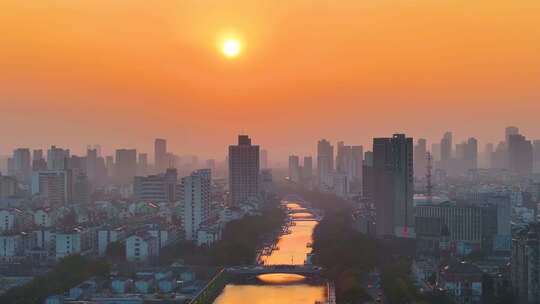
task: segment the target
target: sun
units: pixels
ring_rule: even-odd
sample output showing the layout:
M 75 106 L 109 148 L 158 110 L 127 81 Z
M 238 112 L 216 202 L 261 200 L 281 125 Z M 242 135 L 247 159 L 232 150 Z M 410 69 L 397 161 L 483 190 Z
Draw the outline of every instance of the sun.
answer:
M 235 39 L 228 39 L 223 42 L 221 50 L 223 54 L 227 57 L 231 58 L 236 57 L 240 54 L 241 50 L 241 44 L 239 40 Z

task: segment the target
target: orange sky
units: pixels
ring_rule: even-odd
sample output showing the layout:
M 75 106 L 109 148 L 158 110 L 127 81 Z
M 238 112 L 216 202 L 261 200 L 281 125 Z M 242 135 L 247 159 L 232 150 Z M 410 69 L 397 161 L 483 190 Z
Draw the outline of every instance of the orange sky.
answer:
M 518 125 L 529 138 L 540 138 L 540 0 L 491 1 L 439 0 L 265 0 L 188 0 L 166 1 L 124 0 L 46 0 L 34 1 L 2 0 L 0 6 L 0 129 L 4 131 L 0 143 L 0 154 L 6 154 L 15 146 L 44 146 L 52 143 L 71 147 L 80 152 L 87 143 L 101 143 L 108 151 L 121 146 L 151 151 L 153 137 L 168 137 L 172 150 L 180 154 L 196 153 L 221 157 L 240 130 L 244 130 L 275 155 L 312 152 L 319 137 L 368 144 L 373 136 L 383 136 L 399 131 L 438 140 L 444 131 L 452 129 L 458 139 L 471 135 L 489 142 L 502 139 L 504 125 Z M 217 49 L 216 43 L 225 32 L 242 38 L 245 48 L 241 56 L 233 60 L 225 59 Z

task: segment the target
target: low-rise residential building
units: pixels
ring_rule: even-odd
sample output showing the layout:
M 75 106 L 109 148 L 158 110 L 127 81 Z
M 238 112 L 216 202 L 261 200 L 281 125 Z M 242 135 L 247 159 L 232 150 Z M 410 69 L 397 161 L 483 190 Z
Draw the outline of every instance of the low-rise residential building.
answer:
M 10 234 L 8 235 L 0 235 L 0 259 L 4 262 L 10 261 L 15 257 L 23 255 L 24 250 L 23 237 L 19 234 Z
M 35 225 L 39 227 L 53 227 L 56 221 L 56 214 L 52 209 L 48 208 L 44 208 L 42 209 L 38 209 L 33 212 L 33 220 Z
M 108 245 L 113 242 L 123 241 L 126 237 L 126 232 L 124 226 L 114 228 L 108 226 L 98 229 L 97 236 L 98 256 L 104 256 L 106 253 Z
M 129 236 L 126 240 L 126 260 L 132 262 L 148 262 L 155 258 L 159 255 L 159 244 L 157 238 L 153 236 L 148 233 L 141 233 Z

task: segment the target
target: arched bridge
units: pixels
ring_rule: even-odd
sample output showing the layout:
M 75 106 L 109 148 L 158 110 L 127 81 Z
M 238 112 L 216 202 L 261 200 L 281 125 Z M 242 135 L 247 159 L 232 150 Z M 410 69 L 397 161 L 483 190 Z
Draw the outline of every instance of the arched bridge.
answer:
M 308 265 L 251 265 L 249 266 L 238 266 L 226 268 L 225 271 L 230 274 L 239 275 L 258 275 L 262 274 L 283 273 L 305 275 L 312 275 L 321 273 L 322 268 L 318 266 Z

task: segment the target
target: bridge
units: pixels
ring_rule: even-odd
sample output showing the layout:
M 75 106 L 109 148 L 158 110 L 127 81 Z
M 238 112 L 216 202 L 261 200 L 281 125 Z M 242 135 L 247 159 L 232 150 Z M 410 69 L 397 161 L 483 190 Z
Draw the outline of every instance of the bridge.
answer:
M 308 265 L 251 265 L 247 266 L 238 266 L 226 268 L 225 270 L 228 274 L 239 275 L 259 275 L 263 274 L 284 273 L 288 274 L 311 275 L 315 275 L 321 272 L 322 268 L 318 266 Z

